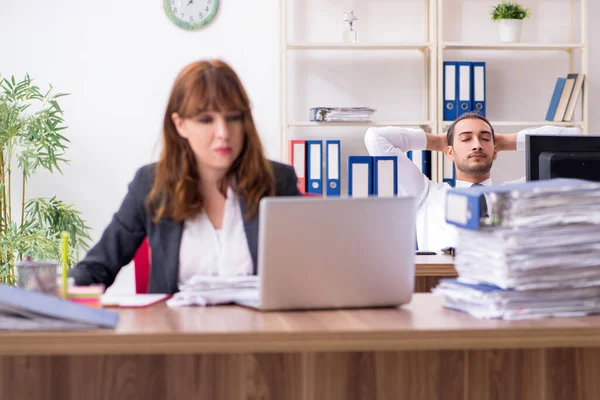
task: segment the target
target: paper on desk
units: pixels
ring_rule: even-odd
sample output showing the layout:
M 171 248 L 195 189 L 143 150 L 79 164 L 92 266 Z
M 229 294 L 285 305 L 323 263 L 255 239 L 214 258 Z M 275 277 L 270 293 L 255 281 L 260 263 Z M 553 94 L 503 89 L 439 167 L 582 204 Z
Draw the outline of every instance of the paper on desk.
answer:
M 197 306 L 205 306 L 223 304 L 229 304 L 239 300 L 258 297 L 258 276 L 198 276 L 191 277 L 187 282 L 179 286 L 180 292 L 176 293 L 167 301 L 167 305 L 171 307 L 196 305 Z
M 159 302 L 169 297 L 167 294 L 136 294 L 134 295 L 103 295 L 101 299 L 102 305 L 106 307 L 114 307 L 129 308 L 146 307 Z

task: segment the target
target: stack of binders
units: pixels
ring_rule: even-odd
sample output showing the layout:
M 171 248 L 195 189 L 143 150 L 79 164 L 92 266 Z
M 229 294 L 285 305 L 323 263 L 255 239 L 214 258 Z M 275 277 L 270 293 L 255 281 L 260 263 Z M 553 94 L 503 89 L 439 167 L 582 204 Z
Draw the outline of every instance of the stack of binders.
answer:
M 455 279 L 443 280 L 433 291 L 444 298 L 446 307 L 466 312 L 480 318 L 524 319 L 557 316 L 581 316 L 600 312 L 600 246 L 597 241 L 600 236 L 600 183 L 571 179 L 556 179 L 501 186 L 449 190 L 447 196 L 446 221 L 459 227 L 455 264 L 459 277 Z
M 455 119 L 468 112 L 475 111 L 485 117 L 486 115 L 486 62 L 461 62 L 447 61 L 443 63 L 443 106 L 444 104 L 443 117 L 443 121 L 454 121 Z M 455 186 L 455 167 L 445 154 L 443 157 L 443 181 L 453 187 Z

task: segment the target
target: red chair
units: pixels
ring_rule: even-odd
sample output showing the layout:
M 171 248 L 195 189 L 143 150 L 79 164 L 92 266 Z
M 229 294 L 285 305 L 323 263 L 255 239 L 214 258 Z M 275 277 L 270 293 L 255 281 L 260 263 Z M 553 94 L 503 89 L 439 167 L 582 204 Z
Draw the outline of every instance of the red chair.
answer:
M 148 292 L 151 258 L 151 249 L 147 238 L 145 238 L 136 252 L 133 259 L 134 265 L 135 285 L 137 294 L 143 294 Z M 323 196 L 307 193 L 306 192 L 305 197 L 321 197 Z
M 139 294 L 143 294 L 148 292 L 150 269 L 151 251 L 147 237 L 146 239 L 145 237 L 142 243 L 136 252 L 133 259 L 134 263 L 134 269 L 136 293 Z

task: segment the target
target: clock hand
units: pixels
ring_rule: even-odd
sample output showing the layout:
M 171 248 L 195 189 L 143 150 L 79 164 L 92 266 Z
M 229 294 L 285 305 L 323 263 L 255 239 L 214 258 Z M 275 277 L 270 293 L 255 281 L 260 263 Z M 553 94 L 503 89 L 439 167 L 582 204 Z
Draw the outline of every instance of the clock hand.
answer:
M 190 1 L 186 4 L 188 5 L 193 4 L 193 0 L 188 0 Z

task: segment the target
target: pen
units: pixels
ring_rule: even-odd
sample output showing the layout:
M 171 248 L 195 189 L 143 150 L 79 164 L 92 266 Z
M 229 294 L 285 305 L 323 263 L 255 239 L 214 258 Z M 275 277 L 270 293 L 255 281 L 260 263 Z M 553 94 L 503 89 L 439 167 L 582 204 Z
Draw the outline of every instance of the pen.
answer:
M 61 297 L 65 300 L 67 297 L 67 284 L 68 280 L 67 271 L 68 258 L 69 246 L 69 232 L 61 232 L 61 256 L 62 278 L 62 286 Z

